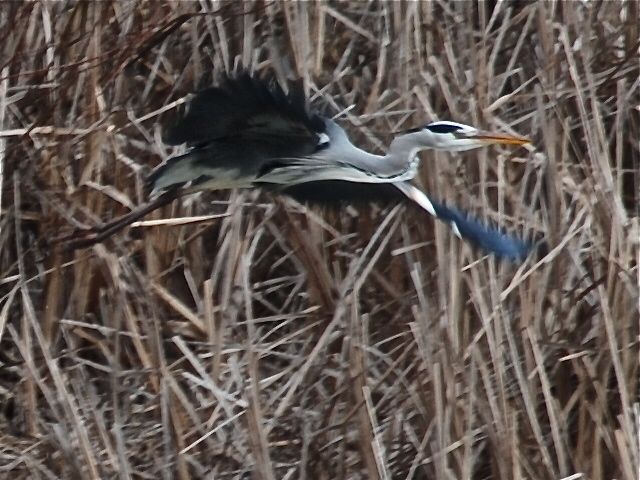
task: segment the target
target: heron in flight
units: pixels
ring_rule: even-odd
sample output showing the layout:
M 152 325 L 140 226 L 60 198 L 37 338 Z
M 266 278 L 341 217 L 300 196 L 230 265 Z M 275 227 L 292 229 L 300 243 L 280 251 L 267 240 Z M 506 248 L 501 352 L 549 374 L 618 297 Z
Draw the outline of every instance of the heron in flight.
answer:
M 258 187 L 291 196 L 302 201 L 335 203 L 357 200 L 406 199 L 449 225 L 455 235 L 497 256 L 522 260 L 529 252 L 532 245 L 492 228 L 460 211 L 435 201 L 409 182 L 415 177 L 419 163 L 418 152 L 427 149 L 456 152 L 473 149 L 492 144 L 524 145 L 529 139 L 499 133 L 489 132 L 451 121 L 437 121 L 403 132 L 394 138 L 385 155 L 372 154 L 353 145 L 345 131 L 335 121 L 309 109 L 301 81 L 290 83 L 287 94 L 279 83 L 243 72 L 234 76 L 227 76 L 216 86 L 201 91 L 192 99 L 185 115 L 166 131 L 164 141 L 170 145 L 187 145 L 186 153 L 170 158 L 154 170 L 147 179 L 153 201 L 115 221 L 95 230 L 87 237 L 71 242 L 75 248 L 99 242 L 151 211 L 182 195 L 198 191 Z

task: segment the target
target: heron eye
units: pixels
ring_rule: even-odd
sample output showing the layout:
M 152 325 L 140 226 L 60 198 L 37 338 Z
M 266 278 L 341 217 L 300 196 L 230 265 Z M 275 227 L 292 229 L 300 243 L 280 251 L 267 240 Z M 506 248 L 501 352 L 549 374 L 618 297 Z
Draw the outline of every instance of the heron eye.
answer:
M 444 134 L 453 133 L 462 129 L 462 127 L 458 125 L 447 123 L 438 123 L 434 123 L 428 124 L 424 127 L 434 133 L 440 134 Z

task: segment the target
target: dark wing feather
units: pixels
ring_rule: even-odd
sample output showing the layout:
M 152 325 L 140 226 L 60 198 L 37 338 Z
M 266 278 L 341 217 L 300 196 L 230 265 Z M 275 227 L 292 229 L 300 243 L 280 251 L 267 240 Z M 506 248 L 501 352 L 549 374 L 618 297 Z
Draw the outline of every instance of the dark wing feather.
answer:
M 370 202 L 386 205 L 406 201 L 424 213 L 425 208 L 415 201 L 407 196 L 393 184 L 365 184 L 343 181 L 319 181 L 298 184 L 279 191 L 290 196 L 301 202 L 334 206 L 342 204 L 363 203 Z M 472 245 L 498 257 L 516 261 L 525 259 L 533 249 L 534 245 L 502 232 L 456 209 L 435 201 L 430 197 L 426 197 L 433 208 L 438 219 L 453 226 L 458 229 L 460 236 Z
M 460 233 L 460 236 L 475 246 L 498 257 L 517 261 L 525 259 L 534 247 L 531 243 L 523 241 L 511 235 L 504 233 L 481 222 L 458 210 L 437 202 L 431 199 L 431 203 L 433 206 L 439 219 L 455 225 Z
M 211 189 L 249 186 L 262 175 L 282 166 L 292 159 L 308 157 L 325 144 L 325 119 L 309 110 L 301 81 L 290 83 L 288 95 L 275 80 L 264 80 L 244 72 L 234 76 L 225 76 L 218 85 L 199 92 L 191 101 L 186 113 L 164 133 L 165 142 L 172 145 L 187 144 L 191 149 L 185 154 L 171 159 L 156 168 L 148 178 L 149 189 L 154 193 L 171 187 L 188 185 L 192 188 L 199 185 Z
M 360 204 L 364 203 L 395 204 L 407 198 L 400 191 L 391 184 L 376 184 L 334 180 L 326 180 L 296 184 L 279 190 L 279 192 L 292 197 L 298 201 L 305 203 L 338 206 L 345 204 Z
M 274 79 L 263 80 L 244 72 L 234 76 L 225 76 L 218 85 L 201 91 L 191 100 L 187 113 L 165 132 L 164 142 L 171 145 L 187 144 L 193 146 L 229 137 L 270 138 L 274 136 L 285 136 L 290 138 L 300 136 L 308 139 L 312 134 L 323 132 L 325 127 L 323 118 L 309 111 L 301 81 L 290 82 L 288 95 Z

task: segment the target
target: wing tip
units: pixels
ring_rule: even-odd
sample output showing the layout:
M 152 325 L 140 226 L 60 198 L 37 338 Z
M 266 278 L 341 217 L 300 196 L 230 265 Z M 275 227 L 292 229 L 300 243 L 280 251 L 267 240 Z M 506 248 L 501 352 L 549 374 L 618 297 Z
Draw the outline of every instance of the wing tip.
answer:
M 430 199 L 431 203 L 436 211 L 437 217 L 447 222 L 458 232 L 460 237 L 472 245 L 483 250 L 497 258 L 517 262 L 522 262 L 534 252 L 538 252 L 538 256 L 543 254 L 546 243 L 542 238 L 536 241 L 527 241 L 490 226 L 461 211 Z

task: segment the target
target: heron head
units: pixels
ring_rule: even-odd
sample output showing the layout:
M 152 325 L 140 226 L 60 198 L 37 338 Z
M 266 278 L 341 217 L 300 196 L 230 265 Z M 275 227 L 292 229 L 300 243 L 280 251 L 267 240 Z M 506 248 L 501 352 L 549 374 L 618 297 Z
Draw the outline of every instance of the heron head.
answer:
M 429 123 L 415 132 L 420 134 L 420 141 L 425 147 L 438 150 L 455 151 L 463 151 L 477 148 L 488 145 L 495 144 L 521 145 L 530 143 L 529 139 L 496 132 L 484 131 L 474 127 L 451 121 L 437 121 Z

